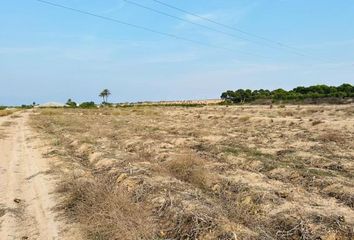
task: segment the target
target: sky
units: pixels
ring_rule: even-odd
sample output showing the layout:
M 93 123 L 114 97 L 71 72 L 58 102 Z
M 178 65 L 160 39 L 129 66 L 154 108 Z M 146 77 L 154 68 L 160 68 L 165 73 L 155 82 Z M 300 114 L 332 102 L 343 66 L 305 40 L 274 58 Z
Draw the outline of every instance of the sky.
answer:
M 242 88 L 257 89 L 274 89 L 279 88 L 290 89 L 297 86 L 307 86 L 317 84 L 339 85 L 343 83 L 354 84 L 354 1 L 350 0 L 169 0 L 159 0 L 229 27 L 224 27 L 166 6 L 152 0 L 47 0 L 53 3 L 151 29 L 155 33 L 116 22 L 52 6 L 36 0 L 0 0 L 0 105 L 16 105 L 47 102 L 51 101 L 64 102 L 69 98 L 78 102 L 89 101 L 101 102 L 98 93 L 106 87 L 112 92 L 109 102 L 125 102 L 194 99 L 218 99 L 223 91 Z M 179 18 L 177 19 L 153 12 L 138 6 L 129 1 L 142 5 Z M 156 32 L 162 32 L 168 36 Z

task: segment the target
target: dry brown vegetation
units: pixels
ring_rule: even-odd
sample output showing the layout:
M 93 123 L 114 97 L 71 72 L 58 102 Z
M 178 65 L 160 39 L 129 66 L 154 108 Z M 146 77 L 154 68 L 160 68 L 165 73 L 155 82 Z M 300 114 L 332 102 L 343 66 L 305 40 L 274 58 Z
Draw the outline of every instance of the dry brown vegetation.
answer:
M 15 112 L 11 112 L 6 115 L 5 114 L 2 116 L 9 116 L 10 114 L 11 116 L 10 117 L 9 121 L 8 119 L 3 119 L 5 120 L 0 123 L 0 139 L 3 139 L 7 137 L 8 135 L 7 131 L 8 127 L 14 124 L 14 122 L 10 120 L 19 116 L 17 115 L 11 115 L 11 114 Z M 1 114 L 1 110 L 0 109 L 0 114 Z M 0 116 L 1 118 L 1 115 Z
M 141 107 L 87 110 L 75 109 L 63 109 L 39 110 L 32 118 L 32 125 L 51 141 L 51 149 L 45 156 L 62 160 L 53 167 L 62 181 L 57 191 L 61 194 L 59 208 L 71 220 L 79 223 L 89 239 L 218 239 L 222 240 L 247 239 L 354 239 L 354 115 L 353 106 L 320 105 L 316 106 L 285 106 L 274 108 L 263 106 L 210 106 L 194 108 L 164 107 Z
M 14 113 L 15 112 L 17 111 L 15 110 L 0 110 L 0 117 L 2 117 L 10 115 Z

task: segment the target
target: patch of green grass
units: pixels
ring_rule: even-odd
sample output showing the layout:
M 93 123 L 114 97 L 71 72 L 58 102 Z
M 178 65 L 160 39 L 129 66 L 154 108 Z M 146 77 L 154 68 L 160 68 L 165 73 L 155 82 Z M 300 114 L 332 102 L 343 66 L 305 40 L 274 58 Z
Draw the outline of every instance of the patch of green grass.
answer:
M 327 171 L 322 169 L 316 168 L 309 168 L 305 170 L 306 175 L 322 177 L 331 177 L 335 175 L 330 171 Z
M 250 148 L 243 146 L 239 145 L 241 146 L 228 146 L 223 149 L 223 152 L 235 155 L 245 154 L 246 156 L 260 158 L 273 158 L 273 155 L 265 153 L 262 152 L 254 148 Z
M 237 156 L 241 154 L 241 153 L 240 149 L 232 147 L 227 147 L 223 149 L 223 152 L 229 154 Z

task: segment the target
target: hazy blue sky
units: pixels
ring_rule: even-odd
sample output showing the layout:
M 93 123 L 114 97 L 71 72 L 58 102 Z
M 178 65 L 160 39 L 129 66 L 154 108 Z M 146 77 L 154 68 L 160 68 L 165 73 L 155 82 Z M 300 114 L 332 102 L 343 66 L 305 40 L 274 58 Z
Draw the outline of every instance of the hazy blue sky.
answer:
M 235 37 L 224 35 L 139 8 L 122 0 L 49 0 L 56 3 L 125 21 L 223 48 L 228 50 L 209 47 L 162 36 L 58 8 L 48 6 L 35 0 L 1 0 L 0 15 L 0 105 L 54 101 L 65 102 L 69 97 L 79 102 L 89 100 L 99 101 L 98 94 L 101 89 L 108 88 L 112 93 L 111 101 L 117 102 L 151 100 L 218 98 L 222 91 L 229 89 L 248 88 L 291 88 L 298 85 L 354 83 L 354 1 L 350 0 L 160 0 L 211 19 L 293 46 L 310 56 L 299 56 L 286 49 L 268 47 L 269 43 L 257 44 L 261 40 L 215 25 L 158 4 L 152 0 L 133 0 L 149 7 L 235 35 Z M 238 51 L 248 51 L 251 55 L 243 54 Z

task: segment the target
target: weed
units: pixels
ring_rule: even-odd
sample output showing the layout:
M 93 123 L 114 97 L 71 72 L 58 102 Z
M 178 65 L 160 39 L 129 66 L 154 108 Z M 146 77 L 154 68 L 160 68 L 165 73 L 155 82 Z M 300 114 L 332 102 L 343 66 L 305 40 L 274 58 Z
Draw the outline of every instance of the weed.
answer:
M 167 167 L 169 171 L 172 175 L 178 179 L 192 184 L 203 189 L 207 187 L 208 176 L 206 171 L 204 167 L 203 166 L 204 164 L 202 160 L 196 157 L 191 154 L 187 154 L 187 155 L 178 156 L 175 160 L 171 160 L 167 165 Z

